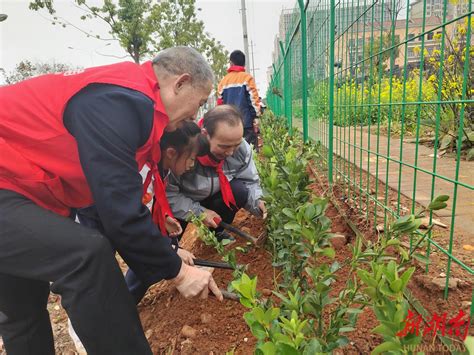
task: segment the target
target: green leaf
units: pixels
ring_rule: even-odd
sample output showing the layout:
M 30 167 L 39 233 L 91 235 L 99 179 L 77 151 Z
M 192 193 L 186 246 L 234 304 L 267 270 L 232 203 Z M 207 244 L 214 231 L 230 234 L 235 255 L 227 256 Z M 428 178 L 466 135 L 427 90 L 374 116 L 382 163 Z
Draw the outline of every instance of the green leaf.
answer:
M 336 341 L 337 346 L 339 347 L 343 347 L 349 344 L 349 339 L 347 337 L 343 336 L 339 337 Z
M 400 308 L 396 311 L 394 316 L 393 319 L 394 322 L 399 324 L 403 324 L 404 319 L 406 319 L 407 313 L 407 309 L 401 306 L 399 306 Z
M 372 332 L 384 336 L 390 335 L 391 336 L 395 336 L 396 334 L 396 329 L 395 331 L 389 327 L 383 324 L 379 324 L 378 326 L 372 329 Z
M 341 265 L 336 261 L 335 261 L 331 264 L 330 268 L 330 272 L 333 273 L 340 269 L 341 267 Z
M 474 354 L 474 336 L 467 336 L 467 337 L 464 342 L 466 348 L 469 354 Z
M 450 200 L 448 195 L 439 195 L 428 205 L 427 209 L 430 210 L 439 210 L 445 208 L 447 205 L 446 201 Z
M 376 281 L 373 278 L 367 271 L 360 269 L 358 271 L 357 269 L 357 274 L 361 280 L 363 282 L 367 285 L 375 288 L 378 286 Z
M 282 211 L 283 215 L 284 214 L 291 219 L 293 219 L 294 221 L 295 217 L 296 219 L 294 211 L 289 208 L 284 208 Z
M 270 308 L 265 312 L 264 319 L 267 323 L 271 323 L 274 319 L 277 319 L 280 314 L 280 309 L 278 308 L 273 308 Z
M 309 204 L 305 209 L 304 214 L 306 221 L 311 221 L 314 217 L 316 214 L 316 210 L 314 206 L 315 205 Z
M 400 278 L 403 282 L 402 288 L 403 287 L 404 289 L 407 285 L 411 277 L 415 270 L 415 267 L 411 267 L 404 272 Z
M 322 348 L 320 342 L 316 339 L 314 338 L 310 340 L 310 341 L 303 351 L 303 355 L 314 355 L 322 352 L 323 349 Z
M 252 311 L 252 312 L 254 316 L 256 321 L 260 323 L 264 323 L 265 321 L 265 314 L 262 308 L 258 307 L 255 307 Z
M 387 266 L 387 270 L 390 276 L 391 281 L 392 280 L 396 279 L 397 273 L 397 265 L 395 261 L 393 260 L 391 260 L 388 264 Z
M 403 281 L 400 279 L 396 279 L 390 283 L 390 287 L 392 291 L 397 292 L 397 293 L 401 291 L 403 285 Z
M 276 346 L 277 349 L 276 350 L 278 354 L 287 355 L 298 355 L 300 354 L 297 349 L 290 345 L 285 343 L 277 343 Z
M 267 342 L 263 344 L 258 346 L 257 349 L 261 350 L 263 355 L 272 355 L 276 354 L 276 347 L 274 343 L 270 342 Z
M 385 352 L 398 350 L 401 351 L 401 345 L 393 342 L 387 341 L 389 342 L 385 342 L 377 346 L 371 353 L 371 355 L 376 355 L 381 353 L 385 353 Z
M 260 323 L 256 322 L 250 326 L 250 327 L 252 334 L 259 340 L 264 340 L 267 336 L 266 332 L 264 328 Z
M 273 149 L 268 145 L 264 145 L 262 148 L 262 152 L 265 158 L 270 158 L 272 157 L 274 153 L 273 154 Z
M 447 207 L 447 203 L 443 202 L 432 202 L 428 205 L 427 209 L 430 210 L 439 210 L 443 209 Z
M 363 309 L 355 308 L 348 308 L 346 311 L 346 313 L 353 314 L 359 314 L 363 312 Z
M 242 296 L 248 299 L 252 299 L 252 287 L 250 283 L 242 283 L 237 290 L 242 294 Z
M 335 250 L 332 248 L 328 247 L 328 248 L 323 249 L 321 253 L 321 254 L 330 258 L 334 258 L 335 256 Z
M 381 293 L 383 293 L 385 295 L 390 296 L 394 296 L 395 294 L 386 284 L 382 284 L 384 285 L 381 285 L 379 289 Z
M 304 237 L 308 240 L 313 240 L 313 239 L 315 235 L 315 231 L 312 229 L 307 228 L 303 226 L 302 231 L 301 231 Z
M 321 230 L 324 231 L 331 227 L 331 221 L 328 217 L 324 216 L 322 216 L 318 219 L 321 224 Z
M 282 343 L 286 343 L 291 344 L 291 340 L 287 335 L 280 333 L 277 333 L 273 334 L 273 337 L 277 342 Z
M 412 256 L 417 260 L 425 264 L 429 264 L 431 263 L 429 259 L 429 258 L 424 255 L 418 253 L 414 253 Z
M 409 333 L 403 339 L 403 345 L 410 345 L 414 347 L 416 345 L 420 344 L 422 340 L 422 336 L 416 336 L 415 334 Z M 452 353 L 453 355 L 455 354 L 453 353 Z M 465 355 L 464 352 L 463 355 Z
M 329 286 L 328 286 L 325 284 L 321 282 L 320 281 L 317 285 L 316 283 L 315 289 L 318 293 L 322 293 L 328 290 L 329 290 Z
M 284 229 L 288 230 L 292 230 L 299 231 L 301 230 L 301 225 L 295 222 L 289 222 L 284 225 Z
M 414 215 L 407 215 L 403 217 L 401 217 L 395 221 L 392 225 L 392 229 L 395 231 L 400 231 L 404 229 L 408 226 L 414 221 L 415 217 Z
M 221 242 L 222 245 L 225 246 L 231 243 L 232 241 L 229 239 L 223 239 Z
M 356 329 L 352 327 L 342 327 L 339 329 L 339 333 L 348 332 L 350 332 Z
M 393 321 L 388 321 L 380 320 L 380 323 L 391 329 L 397 329 L 398 332 L 399 323 L 391 322 Z M 383 313 L 379 312 L 381 313 L 377 314 L 377 318 L 379 318 L 384 317 Z M 375 310 L 374 308 L 374 311 L 376 314 Z
M 243 317 L 248 325 L 249 325 L 249 328 L 255 321 L 255 320 L 254 316 L 252 312 L 248 312 L 244 313 Z
M 401 255 L 403 259 L 403 260 L 407 260 L 409 259 L 409 255 L 407 251 L 403 248 L 401 248 L 403 247 L 399 248 L 399 252 Z
M 392 240 L 388 240 L 386 245 L 388 246 L 399 245 L 400 243 L 401 242 L 397 239 L 390 239 Z
M 249 308 L 253 308 L 253 304 L 246 298 L 241 297 L 240 300 L 240 302 L 244 307 Z
M 449 196 L 447 195 L 441 195 L 437 196 L 434 200 L 434 201 L 445 202 L 449 200 Z

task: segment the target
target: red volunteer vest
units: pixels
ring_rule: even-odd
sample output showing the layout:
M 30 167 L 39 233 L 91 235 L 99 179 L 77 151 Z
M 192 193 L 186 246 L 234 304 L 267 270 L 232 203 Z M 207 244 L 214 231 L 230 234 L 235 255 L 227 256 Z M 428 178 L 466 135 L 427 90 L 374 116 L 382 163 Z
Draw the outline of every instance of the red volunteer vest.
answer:
M 9 86 L 0 87 L 0 189 L 8 189 L 24 195 L 40 206 L 64 216 L 69 216 L 71 207 L 83 207 L 95 204 L 92 195 L 80 164 L 76 141 L 63 125 L 63 113 L 69 100 L 82 89 L 92 83 L 112 84 L 136 90 L 148 96 L 155 103 L 154 121 L 152 131 L 148 140 L 136 153 L 136 160 L 140 171 L 145 164 L 156 166 L 160 159 L 159 141 L 169 120 L 159 94 L 159 86 L 150 61 L 141 65 L 128 62 L 63 73 L 51 74 L 35 78 Z

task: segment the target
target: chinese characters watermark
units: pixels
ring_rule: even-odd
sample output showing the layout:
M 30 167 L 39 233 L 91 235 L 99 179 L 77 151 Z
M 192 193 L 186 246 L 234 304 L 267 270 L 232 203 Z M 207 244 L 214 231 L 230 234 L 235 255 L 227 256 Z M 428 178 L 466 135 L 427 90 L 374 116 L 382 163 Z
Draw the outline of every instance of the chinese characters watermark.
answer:
M 470 322 L 471 320 L 468 314 L 463 312 L 463 310 L 459 310 L 458 314 L 452 318 L 448 319 L 447 316 L 447 311 L 440 315 L 435 312 L 425 327 L 421 327 L 424 325 L 421 315 L 417 315 L 410 310 L 408 310 L 408 314 L 405 320 L 405 327 L 395 335 L 400 337 L 404 337 L 410 334 L 420 335 L 425 336 L 431 334 L 434 338 L 439 330 L 442 336 L 448 335 L 459 338 L 464 341 L 468 334 Z

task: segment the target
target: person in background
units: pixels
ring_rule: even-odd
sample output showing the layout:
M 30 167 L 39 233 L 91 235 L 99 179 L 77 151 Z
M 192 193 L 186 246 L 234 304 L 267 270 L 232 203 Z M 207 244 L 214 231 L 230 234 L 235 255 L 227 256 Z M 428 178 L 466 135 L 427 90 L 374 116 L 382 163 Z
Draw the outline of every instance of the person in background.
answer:
M 49 290 L 61 296 L 61 302 L 88 354 L 151 354 L 136 308 L 115 257 L 116 250 L 139 278 L 149 284 L 164 279 L 173 280 L 179 292 L 186 297 L 199 296 L 206 298 L 210 290 L 222 301 L 222 295 L 210 273 L 184 263 L 173 248 L 170 239 L 162 235 L 147 207 L 142 203 L 143 189 L 140 171 L 144 165 L 156 166 L 160 160 L 159 142 L 164 130 L 173 131 L 185 121 L 195 118 L 198 108 L 208 99 L 213 83 L 212 70 L 201 54 L 191 48 L 177 47 L 162 50 L 152 62 L 138 64 L 127 62 L 63 73 L 40 76 L 14 85 L 0 87 L 2 106 L 0 114 L 0 258 L 0 331 L 8 354 L 54 354 L 54 343 L 47 306 Z M 76 223 L 70 217 L 74 209 L 95 205 L 104 227 L 104 234 Z
M 222 79 L 218 85 L 217 93 L 218 97 L 217 104 L 226 104 L 235 105 L 241 113 L 243 122 L 244 133 L 244 137 L 247 142 L 257 148 L 257 144 L 258 118 L 260 114 L 260 101 L 258 91 L 254 79 L 249 73 L 245 72 L 245 54 L 239 50 L 235 50 L 230 55 L 230 66 L 228 69 L 228 74 Z
M 240 110 L 230 105 L 217 106 L 206 113 L 201 121 L 203 138 L 208 146 L 207 154 L 198 157 L 193 170 L 179 177 L 171 174 L 166 189 L 168 199 L 173 214 L 181 222 L 184 231 L 191 213 L 198 216 L 204 214 L 204 224 L 214 230 L 219 240 L 232 238 L 218 225 L 221 220 L 231 224 L 239 208 L 244 208 L 253 214 L 262 217 L 266 217 L 266 210 L 257 170 L 253 158 L 253 152 L 250 146 L 243 138 L 243 125 Z

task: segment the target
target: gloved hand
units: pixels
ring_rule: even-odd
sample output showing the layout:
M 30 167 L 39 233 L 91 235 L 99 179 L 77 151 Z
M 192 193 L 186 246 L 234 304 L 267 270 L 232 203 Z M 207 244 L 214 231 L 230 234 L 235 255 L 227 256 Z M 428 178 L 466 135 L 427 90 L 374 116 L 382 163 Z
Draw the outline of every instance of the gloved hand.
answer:
M 169 216 L 166 216 L 165 225 L 167 231 L 169 236 L 172 237 L 176 237 L 182 234 L 182 228 L 179 222 L 175 219 Z
M 182 261 L 188 265 L 194 266 L 194 262 L 195 256 L 190 252 L 184 249 L 180 248 L 178 248 L 177 252 L 178 256 L 182 259 Z
M 186 263 L 182 263 L 181 269 L 178 274 L 173 280 L 177 289 L 186 299 L 198 295 L 203 299 L 208 298 L 209 289 L 214 294 L 219 301 L 223 301 L 223 296 L 215 282 L 210 272 L 196 268 L 196 267 L 187 265 Z

